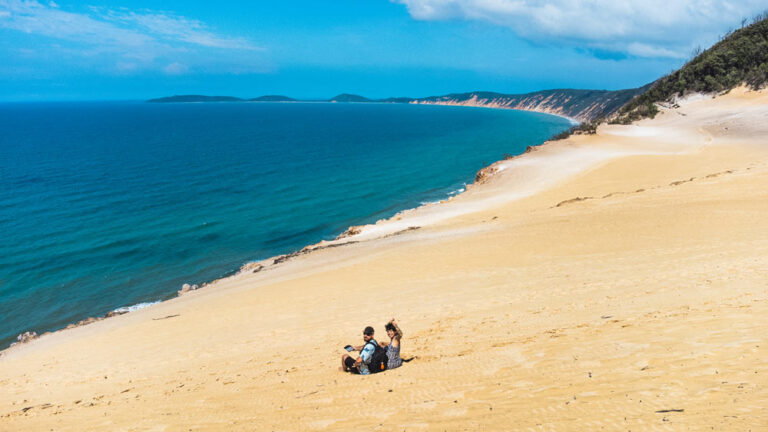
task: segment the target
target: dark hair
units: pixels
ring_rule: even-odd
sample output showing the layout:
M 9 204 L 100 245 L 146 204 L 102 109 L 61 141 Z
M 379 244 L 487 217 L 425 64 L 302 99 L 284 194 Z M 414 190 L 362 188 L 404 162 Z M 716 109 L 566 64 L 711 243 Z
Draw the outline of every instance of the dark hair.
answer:
M 372 335 L 374 334 L 374 330 L 373 327 L 369 326 L 368 326 L 364 329 L 363 333 L 366 335 Z
M 388 331 L 391 330 L 397 332 L 396 328 L 395 327 L 392 323 L 388 323 L 385 325 L 385 329 Z

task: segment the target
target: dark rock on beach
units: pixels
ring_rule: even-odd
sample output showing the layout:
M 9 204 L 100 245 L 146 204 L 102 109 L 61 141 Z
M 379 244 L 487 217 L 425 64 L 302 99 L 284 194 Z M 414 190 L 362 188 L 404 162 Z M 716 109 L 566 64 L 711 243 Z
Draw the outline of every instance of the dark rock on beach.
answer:
M 27 332 L 22 333 L 17 336 L 17 342 L 10 345 L 12 346 L 18 344 L 22 344 L 38 338 L 38 334 L 35 332 L 31 332 L 27 331 Z

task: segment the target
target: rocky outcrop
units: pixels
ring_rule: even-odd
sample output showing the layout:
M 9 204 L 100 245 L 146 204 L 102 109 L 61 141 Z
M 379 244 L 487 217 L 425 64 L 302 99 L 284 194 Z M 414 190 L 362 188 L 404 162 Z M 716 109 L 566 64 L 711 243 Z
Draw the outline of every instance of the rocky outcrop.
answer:
M 177 291 L 179 297 L 180 296 L 191 291 L 197 290 L 200 287 L 196 284 L 192 285 L 186 283 L 184 284 L 183 284 L 181 289 Z
M 343 239 L 349 237 L 359 234 L 360 234 L 361 230 L 362 230 L 362 226 L 350 226 L 349 228 L 342 233 L 337 236 L 335 240 Z
M 498 171 L 498 167 L 492 165 L 481 169 L 477 173 L 475 177 L 474 184 L 481 184 L 486 182 L 492 175 Z
M 250 273 L 256 273 L 264 269 L 264 265 L 258 262 L 250 262 L 248 263 L 247 263 L 241 267 L 239 272 L 241 273 L 245 272 Z
M 27 332 L 22 333 L 17 336 L 17 342 L 10 345 L 12 346 L 18 344 L 22 344 L 38 338 L 38 334 L 35 332 L 31 332 L 27 331 Z

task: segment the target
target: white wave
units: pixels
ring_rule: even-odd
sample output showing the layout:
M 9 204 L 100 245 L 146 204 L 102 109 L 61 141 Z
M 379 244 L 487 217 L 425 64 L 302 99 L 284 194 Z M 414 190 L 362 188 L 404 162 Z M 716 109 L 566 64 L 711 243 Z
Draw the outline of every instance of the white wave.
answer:
M 466 183 L 463 185 L 465 186 L 458 189 L 451 191 L 447 193 L 447 196 L 450 197 L 463 193 L 466 189 Z M 435 199 L 437 200 L 429 201 L 422 201 L 419 203 L 421 207 L 422 206 L 440 203 L 444 200 L 442 199 Z
M 148 302 L 140 303 L 133 305 L 125 307 L 121 307 L 113 310 L 113 312 L 118 313 L 127 313 L 132 312 L 160 303 L 160 301 L 155 301 L 153 302 Z

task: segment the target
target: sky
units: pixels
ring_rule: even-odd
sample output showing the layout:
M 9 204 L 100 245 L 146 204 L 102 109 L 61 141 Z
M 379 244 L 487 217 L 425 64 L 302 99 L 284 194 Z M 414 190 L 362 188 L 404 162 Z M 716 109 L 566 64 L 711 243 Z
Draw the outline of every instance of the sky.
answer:
M 354 93 L 373 98 L 396 96 L 420 97 L 478 90 L 519 93 L 555 88 L 620 89 L 642 86 L 683 65 L 696 47 L 709 48 L 724 32 L 742 25 L 742 20 L 767 9 L 764 1 L 668 0 L 295 0 L 241 2 L 184 0 L 112 0 L 97 2 L 89 0 L 0 0 L 0 101 L 135 100 L 178 94 L 234 95 L 247 98 L 276 93 L 301 98 L 329 98 L 340 93 Z

